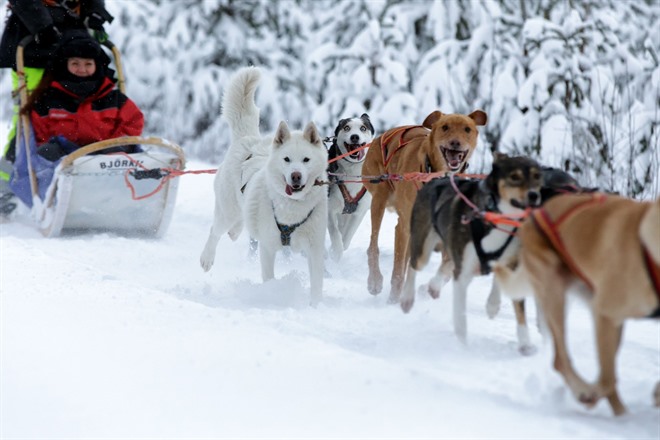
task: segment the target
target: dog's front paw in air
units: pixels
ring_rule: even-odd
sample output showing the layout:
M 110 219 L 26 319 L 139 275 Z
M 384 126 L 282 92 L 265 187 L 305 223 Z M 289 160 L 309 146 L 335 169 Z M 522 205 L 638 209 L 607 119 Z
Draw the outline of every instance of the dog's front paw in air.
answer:
M 206 273 L 210 270 L 214 263 L 214 257 L 215 257 L 214 253 L 210 253 L 205 249 L 202 253 L 200 257 L 200 264 L 202 268 Z

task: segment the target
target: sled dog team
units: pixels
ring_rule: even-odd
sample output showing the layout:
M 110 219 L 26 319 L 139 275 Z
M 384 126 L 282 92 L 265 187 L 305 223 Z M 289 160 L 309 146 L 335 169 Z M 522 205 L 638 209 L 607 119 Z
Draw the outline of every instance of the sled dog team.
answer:
M 529 339 L 524 308 L 524 298 L 533 295 L 554 344 L 554 366 L 578 401 L 590 408 L 605 397 L 616 415 L 626 412 L 617 391 L 615 365 L 625 319 L 660 317 L 660 200 L 642 202 L 583 188 L 564 171 L 542 166 L 530 158 L 494 154 L 492 170 L 485 176 L 466 176 L 470 157 L 477 146 L 478 128 L 487 122 L 487 115 L 479 109 L 467 115 L 433 112 L 419 125 L 395 127 L 374 138 L 375 131 L 367 115 L 340 120 L 331 147 L 327 149 L 313 121 L 297 132 L 282 121 L 273 135 L 261 135 L 255 94 L 261 75 L 259 68 L 250 67 L 239 70 L 231 79 L 224 94 L 222 114 L 231 128 L 231 144 L 214 181 L 215 203 L 213 224 L 200 258 L 202 268 L 208 272 L 214 263 L 217 244 L 225 232 L 235 241 L 246 226 L 249 235 L 258 245 L 263 281 L 274 278 L 275 254 L 286 247 L 305 255 L 309 265 L 311 304 L 317 304 L 322 297 L 326 230 L 331 238 L 329 257 L 339 261 L 368 210 L 371 216 L 367 288 L 374 296 L 382 291 L 383 277 L 379 267 L 378 238 L 386 207 L 397 213 L 389 303 L 399 303 L 405 313 L 413 307 L 416 293 L 416 274 L 428 264 L 432 252 L 442 252 L 441 266 L 425 288 L 436 299 L 446 281 L 453 280 L 453 328 L 460 341 L 467 339 L 466 292 L 473 277 L 493 273 L 494 280 L 486 306 L 488 317 L 494 317 L 500 308 L 500 289 L 512 299 L 516 316 L 518 348 L 525 355 L 534 351 Z M 600 370 L 596 383 L 588 383 L 575 371 L 567 351 L 565 322 L 568 290 L 584 295 L 593 313 Z M 660 407 L 660 381 L 654 388 L 655 405 Z

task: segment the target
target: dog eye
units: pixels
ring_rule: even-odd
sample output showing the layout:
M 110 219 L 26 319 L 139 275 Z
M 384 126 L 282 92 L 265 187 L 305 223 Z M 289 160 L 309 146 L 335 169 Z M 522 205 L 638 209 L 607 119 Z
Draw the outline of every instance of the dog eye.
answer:
M 522 180 L 521 176 L 517 174 L 513 174 L 509 176 L 509 180 L 511 181 L 511 183 L 517 184 L 515 183 L 520 183 Z
M 303 163 L 306 163 L 310 161 L 311 160 L 307 157 L 306 156 L 303 160 Z
M 443 131 L 447 131 L 449 130 L 449 126 L 446 124 L 442 126 Z
M 363 132 L 365 132 L 367 130 L 365 126 L 363 126 L 359 129 Z
M 469 127 L 465 127 L 465 131 L 466 133 L 470 133 L 471 132 L 471 128 Z
M 350 128 L 349 126 L 345 126 L 344 129 L 344 131 L 348 132 L 349 130 L 350 132 Z
M 290 162 L 290 158 L 289 157 L 285 157 L 284 160 L 285 162 L 289 163 Z

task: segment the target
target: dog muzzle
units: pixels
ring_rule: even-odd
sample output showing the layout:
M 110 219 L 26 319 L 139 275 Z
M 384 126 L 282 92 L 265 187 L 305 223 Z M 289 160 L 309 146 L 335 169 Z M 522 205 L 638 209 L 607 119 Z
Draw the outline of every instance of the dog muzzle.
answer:
M 352 144 L 344 143 L 344 147 L 349 154 L 344 158 L 352 162 L 361 162 L 365 159 L 366 155 L 366 143 L 360 144 Z
M 442 147 L 441 146 L 441 150 L 444 158 L 451 171 L 455 172 L 459 170 L 462 166 L 467 155 L 467 152 L 463 150 L 450 149 Z

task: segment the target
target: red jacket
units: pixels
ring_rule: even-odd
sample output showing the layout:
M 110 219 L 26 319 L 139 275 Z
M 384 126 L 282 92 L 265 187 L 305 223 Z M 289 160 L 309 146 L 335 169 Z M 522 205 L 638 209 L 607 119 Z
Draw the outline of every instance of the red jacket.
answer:
M 142 113 L 138 108 L 135 103 L 114 87 L 114 83 L 109 78 L 104 78 L 102 85 L 95 93 L 84 99 L 67 90 L 58 81 L 53 81 L 48 89 L 35 101 L 31 116 L 31 121 L 33 125 L 38 146 L 47 141 L 53 136 L 62 135 L 72 142 L 82 147 L 91 143 L 107 139 L 124 136 L 140 136 L 144 125 L 144 118 Z

